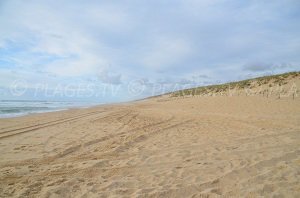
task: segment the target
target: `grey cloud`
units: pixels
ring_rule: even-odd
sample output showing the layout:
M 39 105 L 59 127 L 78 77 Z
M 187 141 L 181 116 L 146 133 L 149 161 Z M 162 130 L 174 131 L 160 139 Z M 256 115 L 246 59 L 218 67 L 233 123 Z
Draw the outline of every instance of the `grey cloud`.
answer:
M 262 63 L 256 62 L 258 63 L 251 63 L 245 64 L 243 68 L 245 71 L 256 72 L 267 72 L 265 71 L 273 72 L 277 70 L 284 69 L 291 69 L 296 67 L 293 64 L 289 63 L 276 63 L 278 64 L 270 63 Z
M 99 74 L 98 77 L 101 82 L 107 84 L 111 84 L 115 85 L 122 84 L 121 77 L 122 75 L 120 74 L 116 74 L 108 72 L 103 72 Z
M 195 77 L 207 79 L 207 78 L 211 78 L 207 75 L 197 75 L 199 76 L 195 76 Z
M 259 72 L 260 71 L 264 71 L 268 70 L 273 69 L 274 65 L 273 64 L 265 63 L 249 63 L 244 66 L 244 70 L 249 71 Z
M 195 84 L 195 81 L 188 79 L 182 78 L 184 79 L 180 79 L 180 80 L 176 82 L 183 85 L 190 85 Z

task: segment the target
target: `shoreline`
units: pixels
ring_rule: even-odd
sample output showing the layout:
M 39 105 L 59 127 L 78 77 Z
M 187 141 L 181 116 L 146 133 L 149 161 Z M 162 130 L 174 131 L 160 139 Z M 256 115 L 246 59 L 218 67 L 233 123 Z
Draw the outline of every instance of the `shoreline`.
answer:
M 67 106 L 56 107 L 52 109 L 50 108 L 52 107 L 48 107 L 44 105 L 42 108 L 49 108 L 51 109 L 45 110 L 34 110 L 22 112 L 5 113 L 1 113 L 0 115 L 0 119 L 5 119 L 21 117 L 33 115 L 37 114 L 41 114 L 54 112 L 65 111 L 75 109 L 81 109 L 90 108 L 101 105 L 107 105 L 103 103 L 98 103 L 100 104 L 81 105 L 83 106 L 78 105 L 78 106 Z M 20 109 L 25 107 L 19 106 L 21 107 L 15 106 L 17 107 L 12 107 L 16 109 L 20 108 Z M 29 101 L 35 103 L 39 102 L 41 101 Z M 39 107 L 32 107 L 33 109 Z M 50 101 L 49 103 L 54 103 Z M 28 108 L 30 108 L 29 106 Z

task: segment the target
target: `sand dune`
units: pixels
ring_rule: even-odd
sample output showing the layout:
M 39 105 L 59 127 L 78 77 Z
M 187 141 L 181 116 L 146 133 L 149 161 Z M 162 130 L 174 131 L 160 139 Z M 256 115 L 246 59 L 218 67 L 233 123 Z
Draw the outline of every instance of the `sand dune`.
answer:
M 109 105 L 83 109 L 32 115 L 18 118 L 0 119 L 0 197 L 193 197 L 256 197 L 260 196 L 273 197 L 299 197 L 300 190 L 300 98 L 269 98 L 258 96 L 233 96 L 171 98 L 165 96 L 126 104 Z

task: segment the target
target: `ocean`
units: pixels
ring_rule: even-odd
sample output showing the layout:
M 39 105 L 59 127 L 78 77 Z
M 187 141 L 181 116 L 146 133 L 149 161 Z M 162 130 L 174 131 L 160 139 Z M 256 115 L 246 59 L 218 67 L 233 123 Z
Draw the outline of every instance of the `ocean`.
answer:
M 57 101 L 39 101 L 19 100 L 0 100 L 0 118 L 2 118 L 17 117 L 35 113 L 53 112 L 54 111 L 66 110 L 72 108 L 84 108 L 95 105 L 100 105 L 100 103 L 82 102 Z

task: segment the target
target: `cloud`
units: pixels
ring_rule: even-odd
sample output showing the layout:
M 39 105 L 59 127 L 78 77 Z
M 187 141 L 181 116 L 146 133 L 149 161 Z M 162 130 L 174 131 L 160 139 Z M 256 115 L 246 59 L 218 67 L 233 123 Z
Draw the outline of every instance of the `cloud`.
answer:
M 100 73 L 100 82 L 104 84 L 125 84 L 134 79 L 148 79 L 147 85 L 159 83 L 157 79 L 162 79 L 160 83 L 171 85 L 178 83 L 187 84 L 191 81 L 200 84 L 206 84 L 234 80 L 251 73 L 261 74 L 269 71 L 282 72 L 294 70 L 299 70 L 300 60 L 299 54 L 300 48 L 300 28 L 298 24 L 300 19 L 300 4 L 298 0 L 250 1 L 224 0 L 216 0 L 134 1 L 65 1 L 35 0 L 29 1 L 3 0 L 0 6 L 0 41 L 0 80 L 2 85 L 8 87 L 9 83 L 17 78 L 31 79 L 35 82 L 48 81 L 52 83 L 82 81 L 86 79 L 96 79 Z M 9 70 L 15 71 L 12 75 Z
M 64 5 L 58 8 L 51 1 L 39 2 L 24 2 L 10 1 L 3 4 L 6 8 L 3 14 L 3 18 L 0 22 L 6 28 L 0 38 L 0 42 L 4 47 L 10 44 L 16 47 L 20 45 L 26 50 L 26 57 L 23 57 L 23 62 L 27 60 L 36 60 L 40 58 L 41 54 L 56 57 L 60 57 L 59 60 L 56 59 L 50 62 L 39 62 L 39 67 L 43 67 L 44 70 L 60 76 L 74 76 L 87 75 L 93 73 L 97 70 L 104 70 L 108 64 L 110 58 L 105 58 L 105 53 L 106 47 L 101 40 L 96 35 L 101 29 L 101 33 L 106 32 L 108 33 L 121 32 L 127 27 L 126 18 L 126 14 L 121 11 L 118 6 L 114 6 L 93 4 L 72 4 L 69 9 L 63 8 L 70 6 Z M 25 63 L 24 66 L 31 67 L 37 63 Z M 78 10 L 84 13 L 82 17 L 78 17 Z M 17 55 L 12 53 L 12 56 Z
M 277 70 L 286 69 L 294 69 L 298 68 L 294 65 L 290 63 L 276 63 L 278 64 L 272 63 L 262 63 L 256 62 L 258 63 L 249 63 L 244 65 L 244 70 L 252 72 L 263 72 L 267 71 L 272 72 Z
M 150 49 L 146 51 L 143 55 L 142 61 L 142 65 L 146 66 L 147 67 L 156 71 L 159 71 L 171 68 L 175 65 L 175 66 L 179 64 L 183 64 L 185 59 L 189 56 L 192 50 L 190 45 L 189 44 L 186 40 L 174 38 L 175 39 L 169 38 L 155 38 L 153 42 L 150 45 L 149 43 Z
M 99 80 L 103 83 L 117 85 L 122 84 L 121 79 L 122 74 L 121 76 L 121 74 L 109 73 L 111 72 L 103 71 L 105 72 L 101 72 L 98 76 Z

